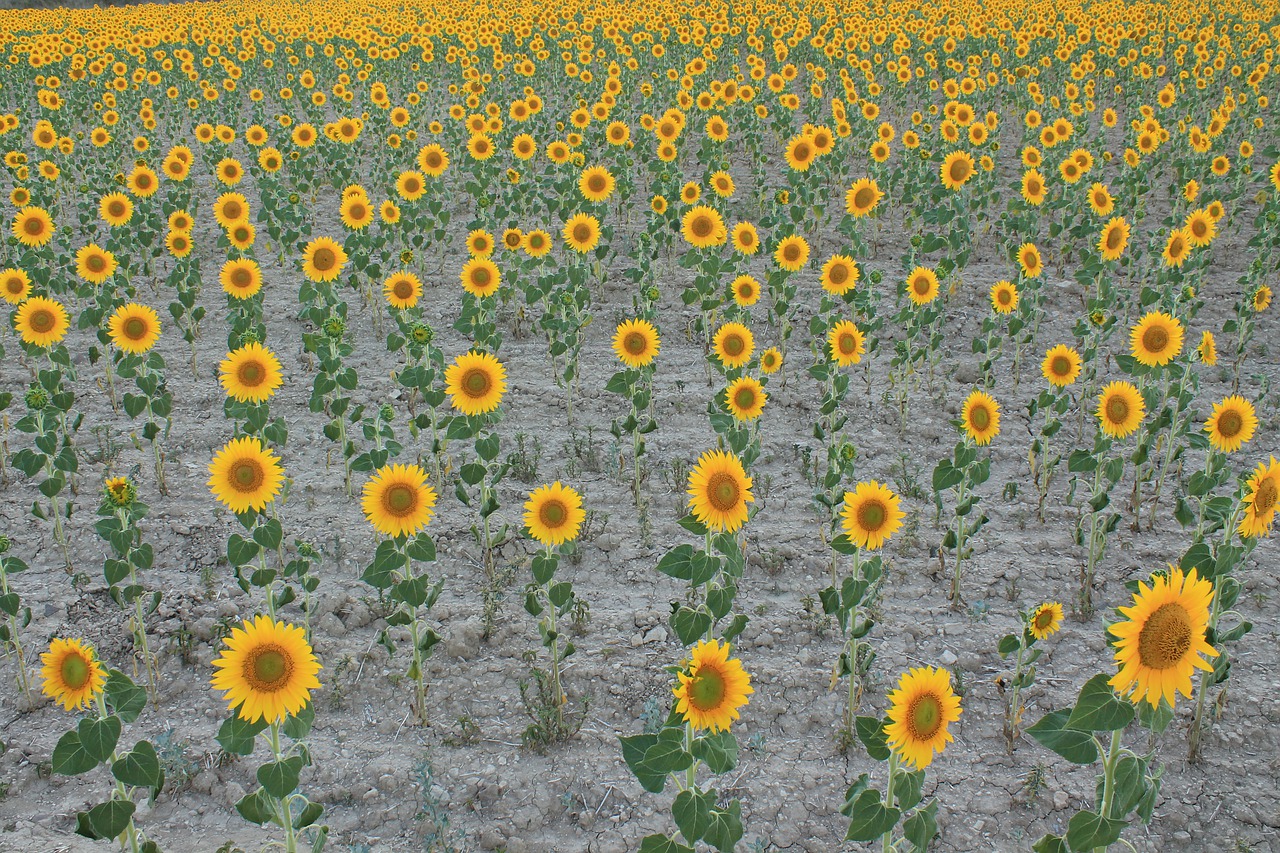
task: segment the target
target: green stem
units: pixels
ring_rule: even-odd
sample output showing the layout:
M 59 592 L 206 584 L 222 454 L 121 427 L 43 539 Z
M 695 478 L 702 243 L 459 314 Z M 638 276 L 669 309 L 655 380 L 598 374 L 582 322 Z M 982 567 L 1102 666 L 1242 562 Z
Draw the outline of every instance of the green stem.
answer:
M 951 591 L 951 599 L 952 609 L 959 609 L 961 605 L 960 591 L 962 563 L 964 550 L 964 517 L 957 513 L 964 502 L 968 476 L 967 468 L 957 490 L 956 506 L 957 510 L 956 523 L 956 554 Z
M 1110 744 L 1104 766 L 1104 784 L 1098 813 L 1102 818 L 1107 819 L 1111 817 L 1112 801 L 1114 796 L 1115 782 L 1115 771 L 1121 747 L 1123 729 L 1112 731 Z M 1105 853 L 1108 846 L 1095 848 L 1095 853 Z
M 897 751 L 891 751 L 889 761 L 889 769 L 886 793 L 886 808 L 893 810 L 895 799 L 893 786 L 899 763 L 899 757 Z M 894 848 L 892 840 L 893 830 L 891 828 L 882 835 L 882 853 L 890 853 Z
M 286 833 L 285 846 L 286 853 L 297 853 L 297 843 L 289 802 L 289 795 L 278 801 L 280 810 L 280 819 Z M 283 757 L 280 745 L 280 724 L 277 719 L 270 724 L 270 742 L 274 762 L 279 763 Z

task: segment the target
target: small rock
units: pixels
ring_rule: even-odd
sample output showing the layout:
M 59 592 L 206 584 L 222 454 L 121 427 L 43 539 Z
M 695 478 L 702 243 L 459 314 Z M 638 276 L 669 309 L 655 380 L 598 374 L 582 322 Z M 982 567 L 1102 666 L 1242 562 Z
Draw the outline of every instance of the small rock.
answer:
M 1067 808 L 1070 800 L 1068 794 L 1064 791 L 1056 791 L 1053 795 L 1053 802 L 1055 811 L 1063 810 Z

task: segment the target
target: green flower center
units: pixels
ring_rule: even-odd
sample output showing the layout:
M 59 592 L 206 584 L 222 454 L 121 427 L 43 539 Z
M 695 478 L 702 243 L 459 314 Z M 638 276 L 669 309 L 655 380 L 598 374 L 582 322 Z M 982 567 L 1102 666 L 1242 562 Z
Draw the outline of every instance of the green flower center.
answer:
M 717 670 L 709 667 L 703 666 L 693 677 L 689 683 L 687 693 L 690 704 L 701 711 L 709 711 L 719 708 L 723 702 L 726 692 L 726 684 L 722 674 Z
M 461 383 L 464 393 L 473 398 L 482 398 L 488 394 L 493 384 L 487 371 L 481 368 L 474 368 L 467 371 Z
M 60 676 L 63 683 L 72 690 L 80 690 L 89 681 L 90 669 L 88 661 L 78 653 L 72 653 L 65 657 L 60 668 Z
M 123 325 L 122 330 L 125 336 L 131 340 L 137 341 L 145 338 L 149 330 L 148 324 L 142 318 L 136 317 L 130 317 Z
M 917 698 L 911 705 L 909 709 L 910 722 L 915 739 L 926 740 L 932 738 L 938 731 L 942 724 L 942 710 L 939 698 L 931 694 L 927 694 Z
M 401 517 L 408 515 L 417 507 L 417 491 L 410 486 L 402 483 L 392 485 L 385 490 L 383 498 L 384 507 L 390 514 Z
M 547 528 L 556 529 L 563 525 L 568 517 L 568 508 L 560 500 L 552 499 L 544 502 L 539 511 L 539 520 Z
M 254 689 L 260 690 L 278 687 L 281 681 L 286 680 L 290 669 L 289 660 L 282 651 L 274 647 L 268 647 L 257 652 L 250 661 L 250 667 L 249 679 Z

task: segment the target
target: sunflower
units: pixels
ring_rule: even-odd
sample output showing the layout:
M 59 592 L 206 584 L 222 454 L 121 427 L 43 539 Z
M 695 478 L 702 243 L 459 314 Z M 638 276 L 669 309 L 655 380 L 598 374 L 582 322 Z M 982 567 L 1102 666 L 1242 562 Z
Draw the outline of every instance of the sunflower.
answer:
M 1055 387 L 1062 388 L 1072 384 L 1078 377 L 1081 371 L 1081 359 L 1076 349 L 1061 344 L 1055 346 L 1048 350 L 1042 363 L 1042 374 L 1049 383 Z
M 562 235 L 565 242 L 571 249 L 580 253 L 587 253 L 596 247 L 600 238 L 600 224 L 597 218 L 587 213 L 578 213 L 571 217 L 564 225 Z
M 609 170 L 602 166 L 592 166 L 583 170 L 580 177 L 578 186 L 583 197 L 589 201 L 596 202 L 606 201 L 614 191 L 616 184 L 616 180 Z
M 750 684 L 750 677 L 738 659 L 729 657 L 730 645 L 715 639 L 699 641 L 692 650 L 688 671 L 678 671 L 678 685 L 672 690 L 677 700 L 675 710 L 695 729 L 702 730 L 709 729 L 714 732 L 728 731 L 734 721 L 739 718 L 739 708 L 749 704 L 749 697 L 754 691 Z
M 1098 242 L 1097 248 L 1104 261 L 1113 261 L 1119 259 L 1123 254 L 1127 246 L 1130 232 L 1130 227 L 1126 219 L 1122 217 L 1115 217 L 1104 225 Z
M 166 237 L 165 244 L 167 249 L 172 256 L 176 258 L 182 258 L 189 255 L 193 247 L 193 242 L 190 233 L 186 231 L 171 231 Z
M 713 341 L 715 353 L 724 367 L 731 369 L 741 367 L 749 362 L 754 348 L 754 340 L 751 332 L 745 325 L 735 322 L 724 323 L 716 332 Z
M 1239 450 L 1241 446 L 1251 440 L 1258 423 L 1253 404 L 1239 395 L 1231 395 L 1215 405 L 1212 413 L 1204 425 L 1204 430 L 1208 435 L 1210 444 L 1219 451 L 1229 453 Z
M 270 350 L 259 343 L 253 342 L 231 351 L 220 364 L 220 381 L 226 395 L 240 402 L 261 403 L 269 399 L 283 383 L 280 361 Z
M 940 168 L 940 174 L 943 185 L 950 190 L 958 190 L 975 174 L 975 163 L 973 157 L 965 151 L 954 151 L 947 155 Z
M 741 307 L 749 307 L 753 305 L 759 300 L 761 293 L 760 283 L 752 276 L 744 274 L 739 276 L 731 283 L 730 288 L 735 303 Z
M 916 267 L 907 278 L 907 291 L 913 303 L 919 306 L 927 304 L 937 297 L 939 290 L 939 283 L 936 273 L 931 269 L 924 267 Z
M 1183 345 L 1184 332 L 1181 322 L 1168 313 L 1152 311 L 1146 314 L 1131 330 L 1130 339 L 1132 354 L 1137 361 L 1146 366 L 1162 366 L 1167 364 L 1181 352 Z
M 507 251 L 514 252 L 520 249 L 523 244 L 524 238 L 523 232 L 518 228 L 512 228 L 504 229 L 501 239 L 501 243 Z
M 1042 261 L 1037 247 L 1032 243 L 1028 242 L 1021 245 L 1018 250 L 1017 257 L 1018 262 L 1024 276 L 1029 279 L 1039 277 L 1043 271 Z
M 993 310 L 1001 314 L 1008 314 L 1017 309 L 1019 300 L 1019 294 L 1015 285 L 1007 280 L 1003 280 L 994 284 L 990 291 L 990 299 Z
M 244 178 L 244 170 L 242 164 L 234 158 L 229 157 L 217 162 L 215 169 L 215 176 L 219 181 L 225 185 L 232 186 L 237 184 Z
M 492 234 L 481 228 L 470 231 L 466 239 L 467 252 L 473 257 L 487 257 L 492 254 L 496 244 Z
M 1029 204 L 1037 206 L 1043 203 L 1046 197 L 1046 190 L 1044 176 L 1036 169 L 1032 168 L 1024 173 L 1021 184 L 1021 194 L 1024 200 Z
M 249 258 L 229 259 L 220 270 L 220 282 L 224 291 L 233 297 L 239 299 L 247 299 L 258 293 L 262 286 L 262 276 L 260 268 L 257 262 Z
M 11 304 L 20 304 L 29 296 L 31 289 L 30 277 L 23 271 L 15 268 L 8 268 L 0 272 L 0 296 Z
M 1171 230 L 1163 255 L 1166 266 L 1181 267 L 1189 253 L 1191 244 L 1188 235 L 1182 228 Z
M 863 178 L 854 182 L 846 193 L 845 200 L 847 213 L 856 218 L 866 217 L 873 212 L 883 196 L 875 180 L 870 178 Z
M 501 284 L 501 275 L 497 265 L 486 257 L 475 257 L 465 263 L 460 273 L 460 280 L 465 291 L 477 297 L 483 298 L 495 294 Z
M 340 206 L 340 217 L 344 226 L 352 230 L 358 230 L 368 227 L 374 220 L 374 210 L 368 198 L 361 194 L 353 194 L 343 199 Z
M 541 486 L 533 491 L 524 505 L 525 511 L 524 522 L 532 537 L 545 546 L 549 547 L 577 539 L 580 527 L 585 518 L 581 495 L 572 488 L 562 486 L 558 480 L 554 484 Z
M 840 368 L 859 363 L 865 350 L 865 339 L 863 334 L 854 322 L 849 320 L 842 320 L 833 324 L 828 334 L 828 344 L 832 358 Z
M 967 436 L 980 446 L 987 445 L 1000 432 L 1000 418 L 999 405 L 994 398 L 980 390 L 973 390 L 962 406 L 961 417 L 962 426 Z
M 156 311 L 150 307 L 134 303 L 129 303 L 118 308 L 108 321 L 108 331 L 112 341 L 119 350 L 134 354 L 145 353 L 153 347 L 159 338 L 161 331 L 159 318 Z
M 478 415 L 493 411 L 499 406 L 506 387 L 504 366 L 491 354 L 472 351 L 459 355 L 445 371 L 446 391 L 452 398 L 452 406 L 466 415 Z
M 468 143 L 468 151 L 472 158 L 479 161 L 489 160 L 495 152 L 495 147 L 491 139 L 486 134 L 476 134 L 471 137 Z
M 709 182 L 714 192 L 721 198 L 729 198 L 733 196 L 736 190 L 736 186 L 730 173 L 723 171 L 717 171 L 710 176 Z
M 688 503 L 694 516 L 707 527 L 720 532 L 735 533 L 748 519 L 748 503 L 754 502 L 751 477 L 747 476 L 741 460 L 735 455 L 717 450 L 703 453 L 689 476 L 687 493 L 689 497 Z
M 22 303 L 16 313 L 14 320 L 16 330 L 21 334 L 22 342 L 41 347 L 47 347 L 60 342 L 69 329 L 69 319 L 65 308 L 57 301 L 41 296 L 33 296 Z
M 1262 312 L 1269 306 L 1272 296 L 1272 291 L 1270 287 L 1266 285 L 1260 285 L 1254 292 L 1252 300 L 1254 312 Z
M 425 176 L 419 171 L 406 170 L 398 175 L 396 183 L 397 194 L 405 201 L 416 201 L 425 194 Z
M 1027 629 L 1036 640 L 1042 640 L 1055 633 L 1060 629 L 1064 616 L 1062 605 L 1057 602 L 1045 602 L 1037 607 L 1028 620 Z
M 613 348 L 619 359 L 629 367 L 638 368 L 651 363 L 658 353 L 660 342 L 657 330 L 649 321 L 641 319 L 623 321 L 617 328 L 613 342 Z
M 713 208 L 703 205 L 698 205 L 689 209 L 682 218 L 682 233 L 685 240 L 695 248 L 707 248 L 724 244 L 727 238 L 727 231 L 720 213 Z
M 931 763 L 935 752 L 941 753 L 954 738 L 948 731 L 949 724 L 957 721 L 961 715 L 960 699 L 952 691 L 948 670 L 921 666 L 901 675 L 897 690 L 888 695 L 891 706 L 886 713 L 890 723 L 884 727 L 888 745 L 908 764 L 920 771 Z
M 88 707 L 105 687 L 106 677 L 92 646 L 77 639 L 54 638 L 51 642 L 49 651 L 41 656 L 42 664 L 43 692 L 68 711 Z
M 1203 247 L 1209 245 L 1216 236 L 1216 222 L 1206 209 L 1199 209 L 1190 212 L 1184 223 L 1183 230 L 1186 234 L 1189 242 L 1193 247 Z
M 315 282 L 329 282 L 338 278 L 348 258 L 341 245 L 328 237 L 320 237 L 309 242 L 304 250 L 303 272 L 308 279 Z
M 725 392 L 726 408 L 738 421 L 746 421 L 756 419 L 762 414 L 764 406 L 767 401 L 767 396 L 760 382 L 751 376 L 743 376 L 731 382 Z
M 147 166 L 138 166 L 131 172 L 127 182 L 127 189 L 137 197 L 149 197 L 155 194 L 160 186 L 156 173 Z
M 1206 330 L 1202 334 L 1201 342 L 1197 348 L 1198 357 L 1202 363 L 1208 366 L 1214 366 L 1217 362 L 1217 357 L 1216 342 L 1212 333 Z
M 817 152 L 812 140 L 808 135 L 802 134 L 794 137 L 790 140 L 785 152 L 785 158 L 788 165 L 795 171 L 807 171 L 815 160 Z
M 1099 404 L 1096 413 L 1104 433 L 1115 438 L 1124 438 L 1135 431 L 1145 416 L 1145 401 L 1136 387 L 1127 381 L 1117 381 L 1109 384 L 1103 389 L 1099 397 Z
M 430 177 L 438 177 L 444 173 L 449 164 L 449 158 L 444 149 L 439 144 L 430 144 L 423 147 L 417 155 L 417 163 L 423 173 Z
M 853 491 L 845 491 L 842 512 L 842 528 L 852 543 L 860 548 L 874 550 L 881 548 L 900 526 L 905 514 L 900 508 L 900 498 L 884 485 L 875 480 L 859 483 Z
M 32 206 L 27 206 L 20 209 L 15 215 L 12 226 L 12 233 L 22 245 L 29 247 L 39 247 L 48 243 L 54 235 L 54 228 L 52 218 L 43 208 Z M 116 193 L 116 195 L 128 201 L 122 194 Z
M 226 235 L 231 245 L 243 252 L 248 250 L 254 243 L 256 235 L 253 225 L 246 220 L 232 224 L 227 230 Z
M 751 223 L 743 222 L 735 225 L 732 231 L 731 238 L 735 250 L 744 255 L 755 255 L 759 249 L 759 237 L 756 227 Z
M 230 228 L 235 223 L 248 220 L 250 211 L 247 199 L 242 194 L 234 192 L 227 192 L 220 195 L 214 204 L 214 218 L 223 229 Z
M 224 641 L 226 648 L 213 664 L 216 670 L 211 680 L 213 688 L 224 692 L 224 699 L 232 709 L 238 708 L 238 718 L 251 722 L 277 723 L 300 712 L 310 701 L 310 692 L 321 687 L 317 674 L 321 668 L 307 639 L 303 628 L 276 621 L 264 614 L 235 628 Z
M 383 288 L 384 295 L 390 305 L 399 309 L 406 309 L 414 307 L 422 294 L 423 288 L 421 281 L 415 274 L 405 271 L 394 273 L 385 280 Z
M 1246 485 L 1247 492 L 1242 505 L 1245 512 L 1237 528 L 1243 537 L 1253 537 L 1269 535 L 1272 522 L 1280 502 L 1280 466 L 1273 455 L 1268 463 L 1260 463 Z
M 759 363 L 762 372 L 766 374 L 774 374 L 782 367 L 782 353 L 777 349 L 772 347 L 761 352 Z
M 1147 701 L 1153 707 L 1158 706 L 1163 698 L 1173 707 L 1178 692 L 1189 698 L 1192 694 L 1192 676 L 1196 668 L 1212 672 L 1213 666 L 1199 656 L 1216 657 L 1219 653 L 1206 639 L 1210 604 L 1214 595 L 1213 582 L 1198 577 L 1195 569 L 1185 576 L 1181 569 L 1170 566 L 1169 576 L 1153 576 L 1152 584 L 1141 583 L 1131 606 L 1117 608 L 1126 619 L 1110 626 L 1108 630 L 1115 639 L 1115 660 L 1119 670 L 1108 682 L 1118 693 Z
M 91 243 L 78 250 L 76 255 L 77 267 L 77 274 L 84 280 L 96 285 L 104 284 L 115 272 L 118 267 L 117 261 L 113 253 Z
M 365 484 L 362 494 L 362 509 L 367 520 L 379 532 L 387 536 L 398 537 L 414 535 L 427 526 L 432 517 L 437 494 L 427 482 L 427 473 L 418 465 L 395 464 L 383 466 Z
M 841 296 L 853 289 L 856 285 L 860 278 L 860 271 L 856 263 L 851 257 L 842 255 L 835 255 L 828 259 L 822 268 L 820 280 L 824 290 L 834 295 Z
M 210 478 L 207 484 L 215 498 L 237 514 L 263 509 L 280 491 L 284 478 L 278 457 L 256 437 L 248 436 L 233 439 L 217 452 L 209 466 Z
M 535 229 L 524 234 L 522 241 L 522 247 L 529 256 L 537 258 L 546 256 L 552 249 L 552 236 L 543 229 Z
M 775 249 L 773 257 L 775 262 L 781 269 L 791 272 L 799 271 L 807 262 L 809 257 L 809 244 L 802 235 L 790 235 L 780 240 Z

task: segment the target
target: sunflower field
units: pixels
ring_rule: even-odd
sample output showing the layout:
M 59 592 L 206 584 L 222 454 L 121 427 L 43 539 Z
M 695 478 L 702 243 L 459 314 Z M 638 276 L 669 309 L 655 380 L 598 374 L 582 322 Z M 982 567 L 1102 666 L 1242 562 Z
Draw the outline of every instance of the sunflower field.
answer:
M 1273 3 L 1110 0 L 659 4 L 614 0 L 560 4 L 231 1 L 0 12 L 0 222 L 0 851 L 641 851 L 1036 851 L 1280 851 L 1280 692 L 1273 526 L 1280 501 L 1280 378 L 1273 290 L 1280 286 L 1280 8 Z

